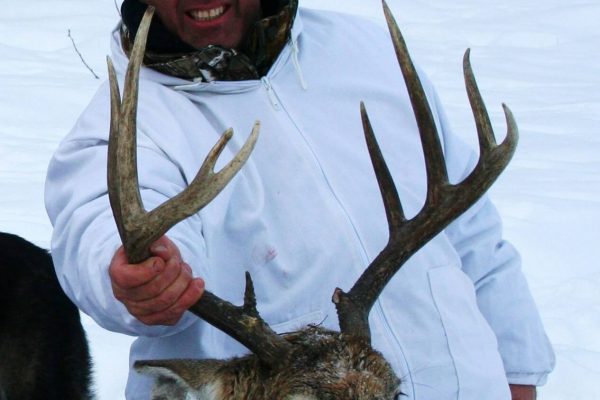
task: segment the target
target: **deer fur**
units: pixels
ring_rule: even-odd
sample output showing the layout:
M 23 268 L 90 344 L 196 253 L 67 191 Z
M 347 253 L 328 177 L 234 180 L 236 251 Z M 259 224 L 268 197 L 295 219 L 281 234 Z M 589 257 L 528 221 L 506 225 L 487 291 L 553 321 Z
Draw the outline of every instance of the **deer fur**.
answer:
M 15 235 L 0 232 L 0 320 L 0 400 L 79 400 L 90 399 L 91 365 L 88 346 L 77 307 L 67 298 L 58 283 L 50 253 Z
M 154 376 L 156 381 L 151 400 L 257 400 L 262 399 L 301 400 L 332 400 L 336 399 L 359 400 L 389 400 L 398 397 L 399 380 L 388 362 L 364 340 L 314 326 L 308 326 L 304 330 L 286 335 L 285 339 L 294 345 L 292 354 L 275 369 L 264 368 L 257 356 L 253 355 L 227 360 L 161 360 L 136 362 L 135 367 L 138 372 Z

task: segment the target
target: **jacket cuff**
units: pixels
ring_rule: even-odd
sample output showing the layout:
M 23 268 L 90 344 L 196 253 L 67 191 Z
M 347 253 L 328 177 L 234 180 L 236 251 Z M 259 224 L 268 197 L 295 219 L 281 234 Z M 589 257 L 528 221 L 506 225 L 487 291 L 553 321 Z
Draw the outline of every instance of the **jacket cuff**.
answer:
M 548 376 L 550 372 L 533 373 L 511 372 L 507 372 L 506 376 L 509 384 L 524 385 L 539 386 L 543 386 L 547 381 Z

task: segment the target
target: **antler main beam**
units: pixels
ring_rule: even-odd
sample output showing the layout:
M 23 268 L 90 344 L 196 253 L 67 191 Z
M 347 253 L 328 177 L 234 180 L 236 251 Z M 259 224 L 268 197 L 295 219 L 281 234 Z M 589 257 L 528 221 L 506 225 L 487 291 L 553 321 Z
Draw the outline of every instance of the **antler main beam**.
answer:
M 435 122 L 422 86 L 401 33 L 389 8 L 384 0 L 383 6 L 396 54 L 407 88 L 422 141 L 428 183 L 426 200 L 423 209 L 412 220 L 406 220 L 396 189 L 373 133 L 365 108 L 361 104 L 361 112 L 366 140 L 383 199 L 390 232 L 388 244 L 372 262 L 348 293 L 337 288 L 333 297 L 338 313 L 341 331 L 350 334 L 370 338 L 368 315 L 374 303 L 392 277 L 411 256 L 480 198 L 488 189 L 507 165 L 515 150 L 518 139 L 518 129 L 509 108 L 503 105 L 509 132 L 503 142 L 497 146 L 488 115 L 474 78 L 467 51 L 464 58 L 464 72 L 467 91 L 475 119 L 479 138 L 480 156 L 478 163 L 470 175 L 457 185 L 449 183 L 447 170 Z
M 139 73 L 143 57 L 148 32 L 154 8 L 149 6 L 138 29 L 126 74 L 123 101 L 121 98 L 114 68 L 109 57 L 108 64 L 111 95 L 111 118 L 108 157 L 108 188 L 110 201 L 114 216 L 129 262 L 139 263 L 151 256 L 149 246 L 178 222 L 196 213 L 213 199 L 229 182 L 245 163 L 253 149 L 258 136 L 259 124 L 255 124 L 251 134 L 237 155 L 219 172 L 214 172 L 215 163 L 232 135 L 231 129 L 227 130 L 209 153 L 192 183 L 182 192 L 150 212 L 144 210 L 139 189 L 136 154 L 136 119 L 138 95 Z M 196 304 L 191 307 L 191 311 L 246 346 L 268 365 L 275 365 L 287 356 L 291 345 L 273 331 L 260 317 L 257 311 L 252 282 L 248 273 L 244 306 L 236 306 L 207 291 Z

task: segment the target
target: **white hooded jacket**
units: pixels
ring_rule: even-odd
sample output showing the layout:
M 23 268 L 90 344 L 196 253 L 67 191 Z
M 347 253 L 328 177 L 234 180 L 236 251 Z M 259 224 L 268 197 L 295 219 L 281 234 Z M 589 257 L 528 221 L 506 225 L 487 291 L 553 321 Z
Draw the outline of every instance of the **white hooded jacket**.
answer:
M 259 312 L 276 331 L 287 332 L 311 323 L 336 329 L 338 320 L 330 297 L 335 287 L 348 289 L 387 242 L 387 222 L 364 140 L 358 105 L 364 100 L 408 217 L 415 215 L 424 203 L 426 182 L 421 145 L 414 118 L 388 33 L 378 26 L 352 16 L 300 9 L 289 42 L 265 78 L 256 81 L 192 83 L 142 68 L 138 120 L 138 155 L 142 196 L 148 210 L 179 193 L 193 178 L 204 158 L 221 133 L 231 126 L 236 133 L 216 166 L 223 166 L 242 146 L 256 120 L 261 121 L 261 134 L 251 158 L 224 191 L 207 208 L 168 231 L 197 276 L 203 277 L 210 291 L 236 304 L 242 304 L 246 269 L 254 279 Z M 500 220 L 490 201 L 485 197 L 411 258 L 390 282 L 372 310 L 370 320 L 374 346 L 386 356 L 402 380 L 401 391 L 411 399 L 509 400 L 508 383 L 542 385 L 554 364 L 553 354 L 520 268 L 518 253 L 502 239 Z M 131 350 L 131 360 L 165 358 L 222 358 L 246 352 L 240 344 L 188 313 L 176 327 L 148 327 L 133 318 L 112 295 L 107 266 L 120 242 L 109 206 L 106 185 L 106 157 L 110 115 L 108 85 L 103 85 L 59 148 L 50 164 L 46 188 L 46 206 L 54 227 L 52 253 L 62 286 L 80 308 L 108 330 L 139 336 Z M 423 81 L 439 128 L 451 181 L 464 179 L 476 163 L 477 155 L 451 134 L 431 84 Z M 127 389 L 127 399 L 148 399 L 151 380 L 131 372 Z M 127 59 L 114 32 L 112 57 L 122 78 Z

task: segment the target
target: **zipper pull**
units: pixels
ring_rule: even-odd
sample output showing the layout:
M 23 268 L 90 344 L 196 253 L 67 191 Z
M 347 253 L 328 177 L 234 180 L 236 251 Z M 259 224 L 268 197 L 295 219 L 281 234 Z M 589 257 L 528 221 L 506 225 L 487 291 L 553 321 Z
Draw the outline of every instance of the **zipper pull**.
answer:
M 280 106 L 275 93 L 270 83 L 269 79 L 265 76 L 260 79 L 265 87 L 267 94 L 272 105 L 274 109 L 278 111 L 280 110 Z

